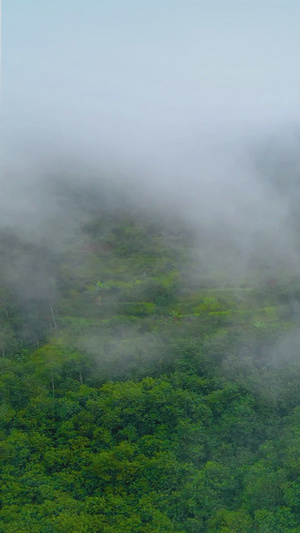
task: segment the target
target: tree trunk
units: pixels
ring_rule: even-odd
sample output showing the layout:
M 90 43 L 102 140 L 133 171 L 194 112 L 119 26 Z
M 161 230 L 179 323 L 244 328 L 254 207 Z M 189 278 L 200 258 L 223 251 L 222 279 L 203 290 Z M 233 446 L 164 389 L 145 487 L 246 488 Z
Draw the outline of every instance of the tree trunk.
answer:
M 53 321 L 54 328 L 58 327 L 57 326 L 57 324 L 55 318 L 55 317 L 51 303 L 52 302 L 49 302 L 49 306 L 50 308 Z
M 54 398 L 55 392 L 55 388 L 53 376 L 51 378 L 52 388 L 52 392 Z

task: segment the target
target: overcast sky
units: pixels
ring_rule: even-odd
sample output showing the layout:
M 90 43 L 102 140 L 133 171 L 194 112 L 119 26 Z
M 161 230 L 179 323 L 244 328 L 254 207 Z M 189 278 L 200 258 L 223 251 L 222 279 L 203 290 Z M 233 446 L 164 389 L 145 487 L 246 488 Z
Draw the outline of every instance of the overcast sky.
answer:
M 31 240 L 51 241 L 61 237 L 53 221 L 61 223 L 62 241 L 79 225 L 78 207 L 50 192 L 55 179 L 88 186 L 91 179 L 102 185 L 101 177 L 116 178 L 121 192 L 124 184 L 132 199 L 140 205 L 158 206 L 165 210 L 174 208 L 198 228 L 200 237 L 203 228 L 221 231 L 239 248 L 245 265 L 259 242 L 275 265 L 279 256 L 286 258 L 287 263 L 299 265 L 298 224 L 291 222 L 291 211 L 298 213 L 296 178 L 299 174 L 300 76 L 299 54 L 300 46 L 300 0 L 81 0 L 4 0 L 2 18 L 2 94 L 0 159 L 1 169 L 0 226 L 11 226 Z M 216 263 L 221 239 L 211 237 L 213 252 L 208 258 L 209 267 Z M 287 184 L 286 189 L 274 186 L 274 182 Z
M 171 145 L 181 139 L 191 139 L 198 131 L 207 136 L 228 134 L 239 129 L 246 131 L 275 130 L 283 125 L 298 124 L 300 113 L 300 69 L 298 56 L 300 48 L 300 2 L 296 0 L 193 0 L 53 0 L 49 2 L 38 0 L 3 0 L 2 99 L 2 119 L 8 138 L 54 138 L 58 143 L 76 146 L 80 143 L 126 153 L 133 158 L 139 153 L 146 153 L 162 143 Z

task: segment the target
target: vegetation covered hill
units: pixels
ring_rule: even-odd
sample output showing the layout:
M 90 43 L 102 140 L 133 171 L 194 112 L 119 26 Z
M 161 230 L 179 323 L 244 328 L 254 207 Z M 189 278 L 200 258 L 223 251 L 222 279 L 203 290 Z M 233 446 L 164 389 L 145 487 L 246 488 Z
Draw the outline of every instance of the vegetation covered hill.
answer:
M 170 215 L 159 218 L 129 210 L 99 209 L 95 205 L 78 230 L 53 251 L 47 242 L 31 244 L 7 232 L 2 232 L 0 243 L 3 257 L 0 302 L 0 394 L 1 398 L 0 417 L 0 532 L 17 533 L 99 533 L 283 533 L 300 531 L 300 358 L 300 287 L 296 277 L 284 272 L 272 277 L 264 271 L 248 273 L 242 284 L 226 281 L 213 265 L 201 264 L 192 231 Z

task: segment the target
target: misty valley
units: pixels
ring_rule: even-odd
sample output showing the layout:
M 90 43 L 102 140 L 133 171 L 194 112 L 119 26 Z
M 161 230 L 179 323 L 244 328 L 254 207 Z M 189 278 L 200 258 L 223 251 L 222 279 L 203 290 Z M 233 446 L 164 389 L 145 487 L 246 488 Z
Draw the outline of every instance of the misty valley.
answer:
M 0 205 L 0 533 L 300 533 L 300 73 L 298 55 L 300 47 L 300 1 L 272 0 L 249 1 L 139 0 L 54 0 L 50 2 L 5 0 L 0 5 L 1 48 Z

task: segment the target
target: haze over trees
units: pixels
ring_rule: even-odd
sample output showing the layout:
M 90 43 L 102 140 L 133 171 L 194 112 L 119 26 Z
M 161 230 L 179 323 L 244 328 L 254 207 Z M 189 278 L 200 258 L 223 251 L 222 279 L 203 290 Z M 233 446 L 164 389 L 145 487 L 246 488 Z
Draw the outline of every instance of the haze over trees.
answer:
M 299 456 L 300 380 L 299 97 L 300 73 L 295 56 L 300 47 L 299 23 L 300 3 L 263 0 L 259 2 L 148 0 L 18 2 L 11 0 L 3 5 L 3 45 L 0 147 L 0 533 L 298 533 L 300 529 L 300 483 Z
M 174 532 L 178 533 L 225 532 L 290 532 L 299 530 L 298 424 L 300 396 L 299 335 L 300 279 L 288 264 L 273 269 L 262 262 L 247 263 L 242 278 L 234 281 L 231 270 L 220 272 L 218 260 L 208 268 L 207 257 L 214 250 L 219 253 L 219 241 L 210 241 L 215 232 L 198 232 L 174 213 L 136 207 L 129 199 L 119 201 L 110 186 L 103 183 L 97 193 L 62 185 L 55 196 L 67 216 L 70 203 L 79 215 L 76 224 L 52 235 L 52 219 L 43 239 L 26 240 L 12 229 L 1 232 L 2 257 L 0 307 L 1 332 L 0 421 L 1 450 L 0 529 L 6 532 Z M 237 251 L 230 238 L 223 253 L 224 266 Z

